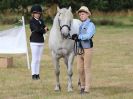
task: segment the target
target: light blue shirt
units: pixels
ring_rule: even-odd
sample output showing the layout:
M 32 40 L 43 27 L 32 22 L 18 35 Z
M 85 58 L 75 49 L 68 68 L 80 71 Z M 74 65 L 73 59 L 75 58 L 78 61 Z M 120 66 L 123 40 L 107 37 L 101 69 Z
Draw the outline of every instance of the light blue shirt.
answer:
M 95 33 L 95 26 L 90 20 L 90 19 L 85 20 L 87 21 L 82 22 L 82 23 L 79 29 L 79 34 L 78 39 L 84 40 L 88 40 L 92 38 L 92 37 Z

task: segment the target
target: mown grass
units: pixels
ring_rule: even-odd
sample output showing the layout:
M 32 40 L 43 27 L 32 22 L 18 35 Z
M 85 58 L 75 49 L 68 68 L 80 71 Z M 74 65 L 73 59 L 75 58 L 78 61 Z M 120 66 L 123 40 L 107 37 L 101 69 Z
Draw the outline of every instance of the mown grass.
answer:
M 86 95 L 81 95 L 79 94 L 79 90 L 77 84 L 78 80 L 78 76 L 76 66 L 76 59 L 75 59 L 73 67 L 73 73 L 74 71 L 73 80 L 73 84 L 74 90 L 72 93 L 68 93 L 67 90 L 67 75 L 66 68 L 64 64 L 61 59 L 61 68 L 60 80 L 62 89 L 61 92 L 55 92 L 54 89 L 55 82 L 54 67 L 52 63 L 51 56 L 48 46 L 48 36 L 46 40 L 44 52 L 42 57 L 41 66 L 41 74 L 40 72 L 41 79 L 37 81 L 33 81 L 31 78 L 31 74 L 30 70 L 27 69 L 26 64 L 26 60 L 25 56 L 20 56 L 18 55 L 14 56 L 14 66 L 11 68 L 0 68 L 0 99 L 132 99 L 133 95 L 133 71 L 132 67 L 133 63 L 132 59 L 133 55 L 132 50 L 133 52 L 133 38 L 132 40 L 133 35 L 133 31 L 132 27 L 117 26 L 97 26 L 97 30 L 95 35 L 94 38 L 94 50 L 92 66 L 92 81 L 91 90 L 90 94 Z M 27 31 L 28 39 L 30 33 L 28 27 L 28 26 L 26 27 Z M 30 49 L 29 47 L 29 54 L 31 57 Z

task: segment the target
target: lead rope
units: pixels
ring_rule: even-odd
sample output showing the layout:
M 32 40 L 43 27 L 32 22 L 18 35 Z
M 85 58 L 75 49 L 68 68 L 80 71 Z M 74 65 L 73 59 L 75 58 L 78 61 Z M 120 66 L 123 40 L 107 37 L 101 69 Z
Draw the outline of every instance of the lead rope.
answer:
M 84 52 L 83 46 L 82 47 L 81 40 L 77 41 L 74 42 L 74 53 L 75 53 L 75 55 L 82 55 Z M 78 47 L 78 44 L 79 44 L 79 47 Z M 80 48 L 79 48 L 80 47 Z

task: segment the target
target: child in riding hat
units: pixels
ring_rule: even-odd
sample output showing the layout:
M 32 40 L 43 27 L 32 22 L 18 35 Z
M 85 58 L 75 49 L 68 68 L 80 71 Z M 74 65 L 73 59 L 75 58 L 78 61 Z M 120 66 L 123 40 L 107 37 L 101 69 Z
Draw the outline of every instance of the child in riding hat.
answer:
M 79 75 L 80 82 L 81 86 L 80 92 L 83 93 L 89 93 L 90 89 L 91 75 L 91 64 L 92 56 L 93 48 L 93 44 L 92 37 L 94 36 L 95 30 L 95 26 L 92 21 L 91 21 L 89 17 L 91 16 L 91 12 L 89 10 L 86 6 L 81 6 L 81 7 L 77 12 L 81 21 L 82 21 L 82 23 L 79 29 L 79 35 L 72 35 L 72 38 L 75 40 L 80 41 L 81 44 L 84 51 L 85 52 L 81 55 L 77 55 L 77 67 Z M 78 47 L 81 48 L 81 46 Z
M 42 9 L 40 5 L 33 5 L 31 9 L 32 17 L 30 21 L 30 28 L 31 32 L 30 39 L 30 44 L 32 56 L 31 66 L 32 78 L 33 80 L 37 80 L 40 79 L 39 73 L 40 71 L 40 64 L 41 56 L 43 51 L 44 45 L 44 39 L 43 34 L 45 34 L 48 30 L 47 26 L 45 26 L 44 22 L 41 18 L 42 14 Z

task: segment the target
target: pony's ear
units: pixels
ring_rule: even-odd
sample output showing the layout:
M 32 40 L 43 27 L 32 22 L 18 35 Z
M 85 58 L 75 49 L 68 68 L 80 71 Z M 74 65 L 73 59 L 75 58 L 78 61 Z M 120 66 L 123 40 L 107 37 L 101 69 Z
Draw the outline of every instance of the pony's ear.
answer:
M 72 10 L 70 5 L 68 9 L 70 12 Z
M 60 12 L 60 9 L 58 5 L 57 8 L 57 12 Z

